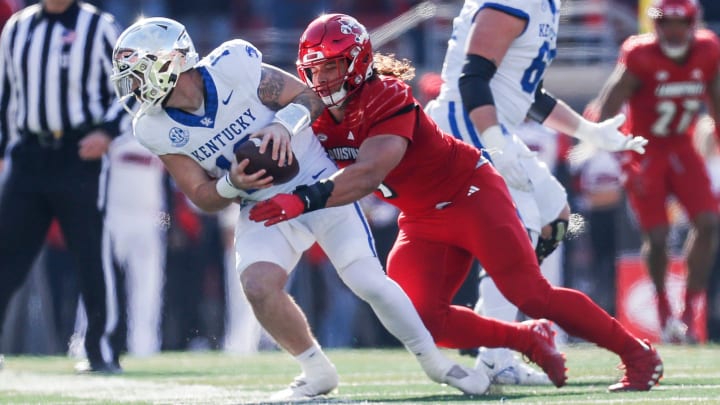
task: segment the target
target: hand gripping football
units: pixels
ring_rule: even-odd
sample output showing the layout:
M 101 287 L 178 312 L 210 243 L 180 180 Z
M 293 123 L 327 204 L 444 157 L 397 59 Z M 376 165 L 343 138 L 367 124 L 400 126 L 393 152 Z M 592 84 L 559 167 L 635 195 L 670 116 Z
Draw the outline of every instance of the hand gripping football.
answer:
M 245 174 L 252 174 L 261 169 L 265 169 L 267 174 L 273 176 L 273 184 L 282 184 L 288 182 L 298 174 L 299 170 L 299 164 L 294 154 L 292 164 L 279 167 L 278 162 L 272 159 L 272 140 L 267 147 L 265 153 L 260 154 L 259 149 L 262 142 L 261 138 L 251 138 L 239 145 L 235 151 L 237 162 L 241 162 L 244 159 L 249 159 L 249 164 L 245 169 Z

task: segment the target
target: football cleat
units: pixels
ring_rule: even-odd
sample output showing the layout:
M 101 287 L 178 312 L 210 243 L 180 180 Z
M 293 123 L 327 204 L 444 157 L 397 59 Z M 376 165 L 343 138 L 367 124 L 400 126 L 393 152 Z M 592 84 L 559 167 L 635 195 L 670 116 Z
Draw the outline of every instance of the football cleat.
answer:
M 658 384 L 663 375 L 664 370 L 663 363 L 657 352 L 650 344 L 648 340 L 643 340 L 639 349 L 632 352 L 622 358 L 623 363 L 618 367 L 626 372 L 619 382 L 608 387 L 608 391 L 613 392 L 640 391 L 648 391 L 654 386 Z
M 442 382 L 459 390 L 468 395 L 482 395 L 486 393 L 490 386 L 490 378 L 484 373 L 478 370 L 468 369 L 459 365 L 454 365 L 445 375 Z
M 554 338 L 555 332 L 552 328 L 553 323 L 547 319 L 531 320 L 520 323 L 532 332 L 532 341 L 528 350 L 522 353 L 531 361 L 537 364 L 545 372 L 552 383 L 558 388 L 563 386 L 567 380 L 565 362 L 565 355 L 559 352 L 556 348 Z
M 418 356 L 417 358 L 426 374 L 432 381 L 453 387 L 468 395 L 481 395 L 486 393 L 490 385 L 490 380 L 488 376 L 482 372 L 459 365 L 442 356 Z
M 515 356 L 513 352 L 507 349 L 490 349 L 482 348 L 477 358 L 475 368 L 487 374 L 493 384 L 502 385 L 526 385 L 533 386 L 552 385 L 553 383 L 545 373 L 536 370 L 531 367 Z
M 274 401 L 283 400 L 287 400 L 308 399 L 327 394 L 333 391 L 338 385 L 339 380 L 338 375 L 334 367 L 333 368 L 317 374 L 310 376 L 305 375 L 304 373 L 295 378 L 293 382 L 286 388 L 272 395 L 270 399 Z

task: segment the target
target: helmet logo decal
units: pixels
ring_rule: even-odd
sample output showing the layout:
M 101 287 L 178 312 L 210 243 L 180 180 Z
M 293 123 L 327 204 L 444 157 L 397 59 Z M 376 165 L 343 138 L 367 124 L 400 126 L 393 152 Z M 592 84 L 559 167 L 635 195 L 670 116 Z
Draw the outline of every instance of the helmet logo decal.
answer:
M 347 35 L 349 35 L 353 33 L 353 29 L 356 25 L 352 22 L 351 21 L 347 21 L 347 19 L 341 19 L 340 21 L 339 19 L 341 33 Z
M 658 19 L 662 18 L 663 14 L 662 10 L 658 8 L 653 8 L 655 7 L 648 9 L 648 17 L 652 19 Z
M 361 25 L 354 19 L 343 18 L 338 21 L 340 25 L 340 30 L 342 34 L 349 35 L 355 35 L 355 43 L 362 43 L 368 39 L 369 35 L 366 30 L 363 30 Z
M 179 148 L 184 146 L 188 143 L 189 139 L 189 133 L 187 130 L 177 127 L 172 127 L 169 132 L 169 138 L 173 146 Z

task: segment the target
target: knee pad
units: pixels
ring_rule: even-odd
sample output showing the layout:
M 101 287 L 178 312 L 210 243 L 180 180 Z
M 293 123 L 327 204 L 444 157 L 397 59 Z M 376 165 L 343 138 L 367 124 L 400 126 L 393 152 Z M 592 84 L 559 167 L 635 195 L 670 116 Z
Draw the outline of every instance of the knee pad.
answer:
M 568 224 L 569 224 L 568 220 L 560 219 L 556 219 L 551 224 L 552 232 L 550 238 L 544 238 L 539 236 L 535 251 L 539 263 L 542 264 L 543 260 L 554 251 L 555 251 L 564 238 L 567 233 Z

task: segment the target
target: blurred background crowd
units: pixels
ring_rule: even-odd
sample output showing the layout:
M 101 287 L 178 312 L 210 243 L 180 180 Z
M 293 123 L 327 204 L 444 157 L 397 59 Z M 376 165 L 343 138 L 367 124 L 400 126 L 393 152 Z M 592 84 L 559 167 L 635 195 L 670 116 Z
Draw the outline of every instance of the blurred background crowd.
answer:
M 162 165 L 155 161 L 141 170 L 128 170 L 122 175 L 144 180 L 142 194 L 128 188 L 108 197 L 127 199 L 116 203 L 126 208 L 130 218 L 140 218 L 163 232 L 164 260 L 160 269 L 147 268 L 148 274 L 134 274 L 125 284 L 127 289 L 146 287 L 153 280 L 148 299 L 133 303 L 136 313 L 159 313 L 159 319 L 146 319 L 148 336 L 131 345 L 133 354 L 146 355 L 161 350 L 224 350 L 241 353 L 274 348 L 274 344 L 259 329 L 243 300 L 234 270 L 232 245 L 234 212 L 208 216 L 193 207 L 162 172 Z M 459 0 L 425 2 L 416 19 L 394 19 L 418 7 L 420 0 L 206 0 L 202 2 L 173 0 L 87 0 L 115 16 L 121 27 L 127 27 L 139 16 L 169 16 L 185 24 L 201 56 L 228 39 L 239 37 L 254 43 L 263 52 L 265 61 L 294 72 L 298 37 L 308 22 L 323 12 L 340 12 L 353 15 L 375 33 L 384 33 L 390 40 L 377 50 L 411 60 L 418 74 L 412 83 L 418 100 L 424 104 L 436 95 L 440 84 L 439 74 L 453 19 L 463 3 Z M 610 153 L 598 153 L 585 160 L 568 159 L 573 139 L 529 124 L 524 139 L 554 171 L 569 192 L 573 212 L 579 214 L 576 228 L 565 243 L 561 258 L 562 284 L 585 291 L 610 313 L 652 331 L 655 315 L 631 313 L 625 298 L 647 287 L 646 299 L 653 295 L 647 279 L 640 279 L 639 234 L 622 192 L 620 165 Z M 597 92 L 614 65 L 622 40 L 644 28 L 636 0 L 564 0 L 556 59 L 546 74 L 545 87 L 580 111 Z M 6 317 L 0 353 L 59 354 L 73 349 L 72 336 L 77 330 L 78 287 L 59 227 L 53 227 L 25 287 L 16 295 Z M 288 289 L 303 308 L 320 344 L 325 347 L 397 346 L 398 342 L 381 327 L 371 310 L 342 284 L 320 248 L 310 250 L 293 275 Z M 382 261 L 396 235 L 395 209 L 368 198 L 365 202 Z M 720 263 L 718 259 L 708 291 L 706 311 L 707 340 L 720 342 Z M 720 155 L 711 135 L 698 125 L 697 143 L 708 164 L 720 203 Z M 682 210 L 673 211 L 672 252 L 680 254 L 688 223 Z M 708 0 L 702 2 L 706 26 L 720 34 L 720 1 Z M 458 294 L 457 302 L 473 306 L 477 297 L 477 273 Z M 118 142 L 114 149 L 121 168 L 127 155 Z M 9 1 L 15 10 L 35 2 Z M 156 198 L 154 204 L 137 203 L 146 198 Z M 652 304 L 639 310 L 654 311 Z M 388 26 L 398 28 L 398 32 L 386 30 Z

